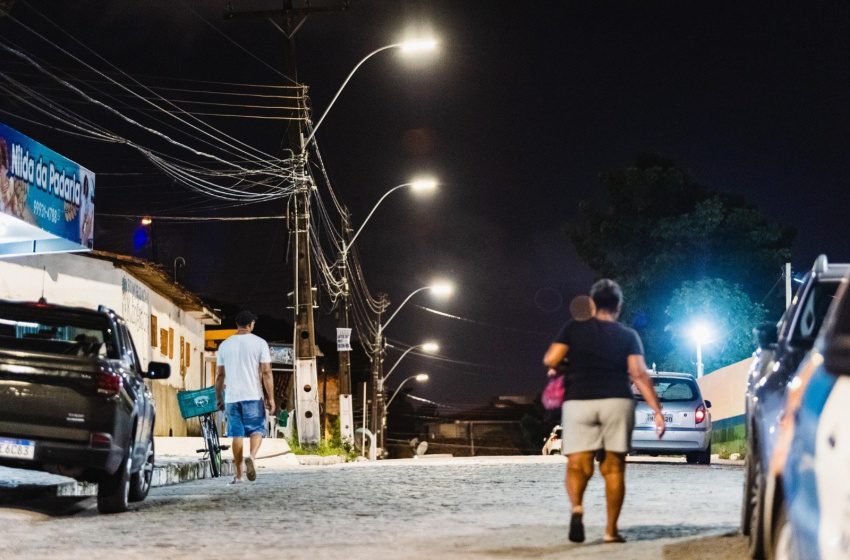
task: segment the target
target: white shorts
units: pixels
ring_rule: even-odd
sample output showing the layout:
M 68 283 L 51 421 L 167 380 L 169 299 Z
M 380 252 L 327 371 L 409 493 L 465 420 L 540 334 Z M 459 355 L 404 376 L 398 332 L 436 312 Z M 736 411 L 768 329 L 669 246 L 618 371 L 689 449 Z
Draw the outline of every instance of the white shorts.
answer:
M 607 399 L 577 400 L 566 400 L 562 406 L 562 454 L 567 455 L 579 452 L 604 449 L 611 452 L 628 453 L 631 447 L 631 437 L 635 422 L 635 399 L 619 398 L 609 398 Z

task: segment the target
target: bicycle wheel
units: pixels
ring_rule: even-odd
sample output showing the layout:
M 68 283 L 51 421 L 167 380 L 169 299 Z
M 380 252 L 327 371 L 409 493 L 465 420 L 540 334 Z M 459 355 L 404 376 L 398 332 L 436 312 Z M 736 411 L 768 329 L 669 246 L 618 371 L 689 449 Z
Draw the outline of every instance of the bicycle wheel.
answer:
M 203 416 L 203 429 L 205 442 L 209 455 L 210 463 L 211 477 L 219 477 L 221 474 L 221 452 L 218 433 L 213 419 L 211 415 L 207 414 Z

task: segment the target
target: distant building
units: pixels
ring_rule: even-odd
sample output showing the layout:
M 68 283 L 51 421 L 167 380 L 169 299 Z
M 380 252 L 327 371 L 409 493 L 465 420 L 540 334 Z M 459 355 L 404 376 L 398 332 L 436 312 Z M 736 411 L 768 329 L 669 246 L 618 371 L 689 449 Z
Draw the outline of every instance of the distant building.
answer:
M 539 413 L 532 397 L 516 396 L 498 396 L 486 405 L 469 409 L 464 411 L 440 416 L 439 420 L 425 422 L 424 426 L 429 444 L 428 453 L 450 453 L 456 456 L 505 455 L 538 454 L 543 442 L 536 446 L 526 439 L 522 424 L 523 419 L 536 417 Z
M 130 328 L 143 368 L 152 360 L 171 364 L 172 376 L 167 380 L 150 382 L 157 404 L 155 436 L 181 436 L 198 433 L 197 421 L 186 422 L 181 417 L 176 399 L 176 391 L 198 389 L 212 384 L 211 359 L 215 355 L 205 352 L 204 326 L 221 324 L 220 318 L 196 296 L 175 282 L 158 266 L 137 258 L 97 251 L 86 253 L 62 253 L 0 259 L 0 299 L 19 301 L 36 301 L 43 296 L 49 303 L 90 308 L 102 305 L 114 310 L 124 318 Z

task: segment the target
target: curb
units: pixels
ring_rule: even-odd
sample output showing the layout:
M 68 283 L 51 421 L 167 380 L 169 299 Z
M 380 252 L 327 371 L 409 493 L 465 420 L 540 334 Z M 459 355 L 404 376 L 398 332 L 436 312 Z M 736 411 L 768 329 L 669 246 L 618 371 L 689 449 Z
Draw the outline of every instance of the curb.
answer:
M 297 458 L 300 465 L 305 466 L 328 466 L 346 463 L 346 457 L 339 455 L 324 456 L 312 455 L 296 455 Z
M 5 504 L 44 498 L 61 497 L 91 497 L 97 495 L 97 483 L 76 481 L 69 479 L 65 479 L 61 482 L 23 482 L 16 484 L 6 485 L 0 479 L 0 504 Z M 209 460 L 170 457 L 166 460 L 157 460 L 154 469 L 152 483 L 152 488 L 167 486 L 203 479 L 210 478 Z M 233 459 L 222 459 L 221 476 L 231 476 L 234 472 Z M 37 477 L 46 473 L 34 473 L 30 476 Z M 61 478 L 55 476 L 47 475 L 51 478 Z

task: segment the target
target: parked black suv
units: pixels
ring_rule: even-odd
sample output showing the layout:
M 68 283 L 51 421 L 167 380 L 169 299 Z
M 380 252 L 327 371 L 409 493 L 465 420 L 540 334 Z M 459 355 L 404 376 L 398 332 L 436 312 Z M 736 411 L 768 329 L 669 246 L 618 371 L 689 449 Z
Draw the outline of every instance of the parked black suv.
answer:
M 143 371 L 129 331 L 124 320 L 112 311 L 101 307 L 97 311 L 39 303 L 0 301 L 0 465 L 46 471 L 98 483 L 98 509 L 105 513 L 126 511 L 129 501 L 144 501 L 150 488 L 154 463 L 153 431 L 155 412 L 153 396 L 143 380 L 169 378 L 169 364 L 151 362 L 147 371 Z
M 829 264 L 826 255 L 821 255 L 816 260 L 812 269 L 803 279 L 791 303 L 778 323 L 766 323 L 757 330 L 758 348 L 749 371 L 746 398 L 746 427 L 747 445 L 744 496 L 742 512 L 742 532 L 749 537 L 750 554 L 754 559 L 772 558 L 778 518 L 783 506 L 782 486 L 768 475 L 768 469 L 779 431 L 779 422 L 785 407 L 787 387 L 803 359 L 812 348 L 830 305 L 843 277 L 850 269 L 848 264 Z

